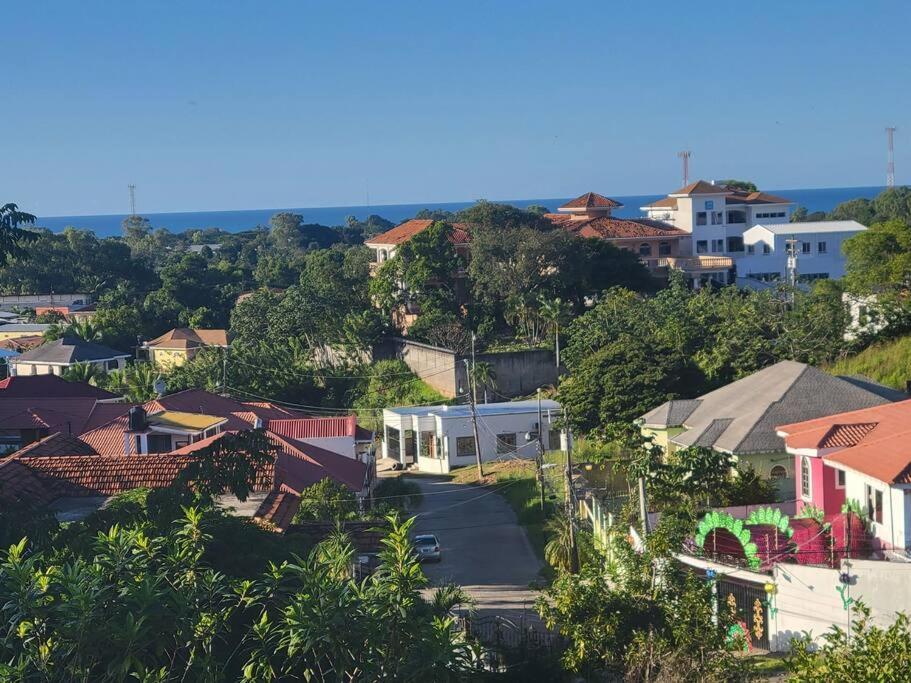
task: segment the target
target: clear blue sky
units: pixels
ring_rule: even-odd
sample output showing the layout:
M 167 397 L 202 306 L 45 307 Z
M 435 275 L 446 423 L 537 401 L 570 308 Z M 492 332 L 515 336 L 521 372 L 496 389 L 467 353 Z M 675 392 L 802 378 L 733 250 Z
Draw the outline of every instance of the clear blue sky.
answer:
M 618 195 L 668 192 L 680 184 L 677 150 L 692 148 L 694 175 L 707 178 L 745 177 L 768 189 L 884 184 L 886 124 L 896 124 L 898 182 L 911 182 L 911 3 L 839 0 L 735 3 L 505 2 L 324 2 L 44 2 L 6 4 L 0 70 L 5 92 L 0 197 L 41 215 L 121 213 L 128 209 L 126 184 L 136 183 L 141 212 L 364 204 L 368 192 L 372 204 L 569 196 L 589 190 Z

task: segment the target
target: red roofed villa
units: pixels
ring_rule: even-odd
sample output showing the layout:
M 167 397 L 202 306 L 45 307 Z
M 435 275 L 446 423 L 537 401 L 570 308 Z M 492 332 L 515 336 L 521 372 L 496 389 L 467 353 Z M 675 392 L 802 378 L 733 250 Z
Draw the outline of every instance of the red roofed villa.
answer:
M 798 509 L 809 506 L 820 508 L 828 515 L 839 512 L 846 502 L 856 504 L 867 518 L 878 549 L 882 552 L 907 558 L 911 543 L 911 399 L 777 427 L 777 433 L 784 438 L 787 451 L 794 455 Z

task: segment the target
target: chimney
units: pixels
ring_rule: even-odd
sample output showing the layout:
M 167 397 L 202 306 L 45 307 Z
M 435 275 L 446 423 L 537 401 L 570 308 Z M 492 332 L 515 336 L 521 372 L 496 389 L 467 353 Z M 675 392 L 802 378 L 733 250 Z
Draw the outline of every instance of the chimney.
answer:
M 128 414 L 129 430 L 132 432 L 138 432 L 143 431 L 147 428 L 146 415 L 146 411 L 140 406 L 135 406 L 130 409 Z

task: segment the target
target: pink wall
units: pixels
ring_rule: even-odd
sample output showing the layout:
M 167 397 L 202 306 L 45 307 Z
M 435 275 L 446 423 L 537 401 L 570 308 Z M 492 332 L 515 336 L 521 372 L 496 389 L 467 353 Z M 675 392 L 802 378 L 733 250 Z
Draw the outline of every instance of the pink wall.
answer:
M 837 471 L 833 468 L 826 466 L 824 460 L 819 457 L 808 457 L 810 473 L 810 501 L 804 501 L 802 494 L 802 456 L 795 456 L 795 493 L 798 503 L 797 508 L 799 513 L 807 505 L 811 504 L 821 509 L 827 514 L 833 514 L 841 511 L 841 507 L 845 501 L 845 490 L 836 486 Z

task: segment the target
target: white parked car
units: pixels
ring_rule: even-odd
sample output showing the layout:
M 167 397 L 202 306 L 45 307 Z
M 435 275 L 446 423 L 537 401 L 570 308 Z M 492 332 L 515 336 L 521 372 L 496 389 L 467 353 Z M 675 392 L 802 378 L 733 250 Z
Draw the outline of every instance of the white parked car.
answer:
M 433 561 L 437 562 L 441 561 L 441 550 L 438 538 L 433 534 L 421 534 L 414 537 L 414 545 L 419 558 L 421 562 L 429 561 Z

